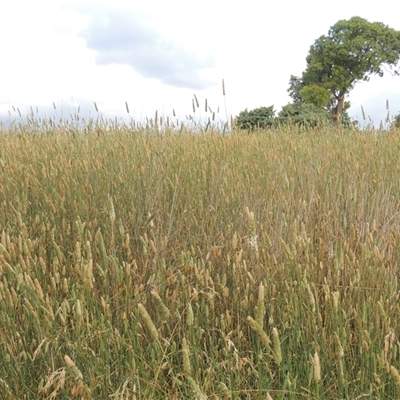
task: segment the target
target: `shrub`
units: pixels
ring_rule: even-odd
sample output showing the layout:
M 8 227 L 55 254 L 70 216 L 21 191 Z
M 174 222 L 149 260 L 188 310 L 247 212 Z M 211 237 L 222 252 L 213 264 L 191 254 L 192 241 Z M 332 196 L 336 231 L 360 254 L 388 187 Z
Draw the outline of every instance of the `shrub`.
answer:
M 250 111 L 246 109 L 240 113 L 236 118 L 236 126 L 240 129 L 246 129 L 250 130 L 268 128 L 273 124 L 275 112 L 272 105 L 269 107 L 262 107 L 254 109 Z
M 392 124 L 392 128 L 400 128 L 400 113 L 396 116 L 395 116 Z
M 279 113 L 278 118 L 279 122 L 284 123 L 290 123 L 300 125 L 316 126 L 322 123 L 330 123 L 330 115 L 326 110 L 311 103 L 292 103 L 285 105 Z

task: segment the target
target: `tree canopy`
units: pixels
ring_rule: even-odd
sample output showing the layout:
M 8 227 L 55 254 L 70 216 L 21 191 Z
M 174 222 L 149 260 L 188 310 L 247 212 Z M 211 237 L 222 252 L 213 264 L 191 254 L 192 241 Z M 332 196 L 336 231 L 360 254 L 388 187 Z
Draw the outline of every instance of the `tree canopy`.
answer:
M 328 90 L 321 86 L 314 84 L 310 84 L 312 85 L 305 86 L 300 90 L 300 95 L 305 102 L 313 104 L 318 107 L 325 107 L 329 104 L 330 100 L 330 94 Z
M 320 36 L 310 48 L 307 58 L 307 67 L 300 78 L 291 75 L 288 91 L 294 101 L 303 101 L 317 105 L 324 105 L 330 110 L 333 122 L 337 122 L 345 107 L 345 97 L 353 88 L 358 81 L 368 81 L 372 73 L 382 77 L 385 71 L 390 71 L 394 74 L 400 75 L 397 67 L 400 57 L 400 32 L 389 27 L 380 22 L 371 23 L 360 17 L 354 17 L 348 20 L 341 20 L 331 27 L 327 35 Z M 329 92 L 329 99 L 323 92 Z

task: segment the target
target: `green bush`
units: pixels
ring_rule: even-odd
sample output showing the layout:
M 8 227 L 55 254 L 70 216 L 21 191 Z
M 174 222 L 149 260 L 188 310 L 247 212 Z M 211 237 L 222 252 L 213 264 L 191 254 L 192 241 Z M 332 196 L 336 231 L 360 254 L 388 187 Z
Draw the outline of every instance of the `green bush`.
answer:
M 400 112 L 394 119 L 392 125 L 393 128 L 400 128 Z
M 291 103 L 284 106 L 278 115 L 278 121 L 285 124 L 290 123 L 300 125 L 316 126 L 322 123 L 330 123 L 330 115 L 326 110 L 311 103 Z
M 236 126 L 240 129 L 246 129 L 250 130 L 267 128 L 272 126 L 274 119 L 275 112 L 273 106 L 268 107 L 262 107 L 254 109 L 250 111 L 246 109 L 240 113 L 236 118 Z

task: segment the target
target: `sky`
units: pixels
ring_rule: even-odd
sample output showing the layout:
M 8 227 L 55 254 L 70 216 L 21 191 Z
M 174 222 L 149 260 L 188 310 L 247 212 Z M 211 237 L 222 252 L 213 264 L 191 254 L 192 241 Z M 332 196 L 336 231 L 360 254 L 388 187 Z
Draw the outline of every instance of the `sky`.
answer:
M 11 120 L 19 117 L 18 109 L 23 119 L 32 110 L 42 115 L 68 118 L 78 112 L 95 117 L 99 114 L 105 118 L 132 118 L 138 121 L 157 116 L 172 117 L 174 112 L 180 119 L 190 115 L 200 118 L 208 118 L 213 110 L 223 120 L 244 110 L 273 105 L 277 112 L 291 100 L 287 92 L 290 75 L 301 75 L 306 66 L 305 59 L 311 46 L 317 38 L 328 33 L 329 28 L 339 20 L 360 16 L 372 22 L 378 21 L 400 31 L 400 20 L 393 8 L 393 0 L 381 0 L 378 6 L 370 1 L 340 0 L 321 6 L 320 2 L 308 0 L 284 0 L 277 2 L 254 0 L 235 2 L 223 0 L 204 0 L 197 2 L 186 0 L 98 0 L 94 1 L 14 0 L 0 4 L 0 35 L 2 39 L 0 65 L 0 118 Z M 350 115 L 363 122 L 361 105 L 376 126 L 387 117 L 386 101 L 391 117 L 400 113 L 400 77 L 388 73 L 382 78 L 374 76 L 367 82 L 357 83 L 347 99 L 351 102 Z M 192 103 L 195 94 L 200 106 L 193 114 Z M 225 95 L 221 89 L 224 79 Z M 204 111 L 206 99 L 208 111 Z

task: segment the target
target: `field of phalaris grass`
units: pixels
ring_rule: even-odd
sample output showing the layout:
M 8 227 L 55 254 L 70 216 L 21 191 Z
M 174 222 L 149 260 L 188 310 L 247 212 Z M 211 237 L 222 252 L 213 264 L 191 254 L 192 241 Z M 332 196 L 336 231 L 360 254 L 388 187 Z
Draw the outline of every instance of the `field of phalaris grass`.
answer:
M 193 134 L 189 130 L 105 129 L 98 125 L 76 135 L 60 127 L 33 132 L 22 129 L 0 133 L 0 399 L 33 399 L 400 399 L 400 162 L 400 131 L 364 132 L 353 130 L 278 128 L 272 131 Z

